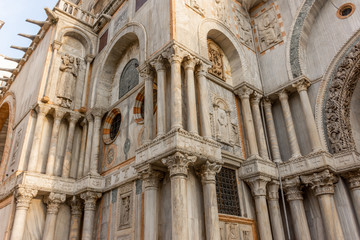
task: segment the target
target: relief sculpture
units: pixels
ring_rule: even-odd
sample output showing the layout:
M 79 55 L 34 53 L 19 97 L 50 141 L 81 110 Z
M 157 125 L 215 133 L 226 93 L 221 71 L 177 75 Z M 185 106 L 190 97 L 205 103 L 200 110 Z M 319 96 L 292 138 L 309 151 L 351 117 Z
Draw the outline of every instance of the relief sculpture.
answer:
M 218 77 L 222 79 L 224 78 L 223 58 L 223 56 L 219 48 L 213 41 L 209 40 L 208 41 L 208 49 L 209 59 L 212 63 L 212 67 L 209 70 L 209 72 Z
M 253 41 L 251 25 L 247 18 L 238 11 L 237 10 L 236 21 L 239 27 L 238 31 L 239 37 L 242 43 L 251 49 L 253 49 Z
M 262 51 L 264 51 L 281 42 L 282 40 L 281 34 L 280 27 L 277 21 L 277 18 L 276 13 L 274 9 L 270 9 L 259 16 L 256 20 L 256 24 L 261 50 Z

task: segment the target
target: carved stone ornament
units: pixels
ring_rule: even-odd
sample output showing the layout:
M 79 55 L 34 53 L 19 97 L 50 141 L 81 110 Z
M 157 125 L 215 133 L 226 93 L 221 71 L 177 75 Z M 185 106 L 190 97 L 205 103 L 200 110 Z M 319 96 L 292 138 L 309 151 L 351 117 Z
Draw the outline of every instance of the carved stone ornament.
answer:
M 266 186 L 271 179 L 266 177 L 253 177 L 255 178 L 247 179 L 246 181 L 249 185 L 251 189 L 252 193 L 252 194 L 255 198 L 258 197 L 265 197 L 266 195 Z
M 118 215 L 117 217 L 119 222 L 118 223 L 118 230 L 119 230 L 132 227 L 131 226 L 132 218 L 132 212 L 133 198 L 132 200 L 133 193 L 132 188 L 133 190 L 133 185 L 127 185 L 123 188 L 120 188 L 119 192 L 118 203 Z
M 190 156 L 186 154 L 183 154 L 179 152 L 177 152 L 174 154 L 166 158 L 162 159 L 162 163 L 168 167 L 170 171 L 170 177 L 180 175 L 187 176 L 189 163 L 190 164 L 194 164 L 197 158 L 196 156 Z
M 349 186 L 351 190 L 359 190 L 360 188 L 360 171 L 358 168 L 358 170 L 350 172 L 348 172 L 342 175 L 348 180 L 349 183 Z
M 299 177 L 295 177 L 293 178 L 285 179 L 285 181 L 283 183 L 283 187 L 285 191 L 286 195 L 287 201 L 302 200 L 303 200 L 302 191 L 301 192 L 302 186 Z
M 76 83 L 78 75 L 79 67 L 80 63 L 80 59 L 73 56 L 68 55 L 70 54 L 65 54 L 65 55 L 61 57 L 62 61 L 60 68 L 60 73 L 61 71 L 59 82 L 58 80 L 56 91 L 56 95 L 59 101 L 58 102 L 59 105 L 66 108 L 70 108 L 72 103 L 74 99 L 74 95 Z
M 210 69 L 209 68 L 209 73 L 210 73 L 222 79 L 224 79 L 224 75 L 223 56 L 222 52 L 220 49 L 212 40 L 208 39 L 207 43 L 208 45 L 208 51 L 209 59 L 212 63 L 212 65 Z
M 83 192 L 80 196 L 85 202 L 85 211 L 95 211 L 96 207 L 96 205 L 97 199 L 101 197 L 102 195 L 103 194 L 89 191 L 84 193 Z
M 207 184 L 210 183 L 215 184 L 216 182 L 216 174 L 219 173 L 222 167 L 222 166 L 217 163 L 211 163 L 208 161 L 206 161 L 206 163 L 202 165 L 198 171 L 199 175 L 201 176 L 202 182 L 203 184 Z
M 334 194 L 334 185 L 338 180 L 338 178 L 332 174 L 329 170 L 325 170 L 325 171 L 319 173 L 315 173 L 311 175 L 303 176 L 301 176 L 301 181 L 305 184 L 310 186 L 315 192 L 316 196 L 324 194 Z
M 258 37 L 260 44 L 261 51 L 264 51 L 281 42 L 282 40 L 280 25 L 279 26 L 277 15 L 274 8 L 272 8 L 267 11 L 263 13 L 255 19 L 255 23 L 257 28 Z
M 234 142 L 232 138 L 233 132 L 232 126 L 230 118 L 230 114 L 231 112 L 228 103 L 223 99 L 218 97 L 214 97 L 213 102 L 213 121 L 215 133 L 215 138 L 219 141 L 228 144 L 233 144 L 233 141 Z
M 44 200 L 47 205 L 47 213 L 52 214 L 57 214 L 59 210 L 60 204 L 64 203 L 66 199 L 66 195 L 65 194 L 55 193 L 52 192 L 48 197 Z
M 75 215 L 79 216 L 82 215 L 82 211 L 83 207 L 81 200 L 80 201 L 79 197 L 73 196 L 71 200 L 69 201 L 71 208 L 71 215 Z
M 139 174 L 143 180 L 145 190 L 146 189 L 151 189 L 149 188 L 155 189 L 153 188 L 158 188 L 160 180 L 164 177 L 164 174 L 158 171 L 154 171 L 150 165 L 146 170 L 141 171 Z
M 248 18 L 242 14 L 241 14 L 239 10 L 237 10 L 236 19 L 237 25 L 239 26 L 238 30 L 238 34 L 241 42 L 245 45 L 251 49 L 253 49 L 254 48 L 253 43 L 253 39 L 251 26 L 250 22 Z
M 268 194 L 267 196 L 268 200 L 276 200 L 276 202 L 279 198 L 279 183 L 280 182 L 272 180 L 274 181 L 272 181 L 268 184 L 267 189 Z
M 38 191 L 39 190 L 24 187 L 20 187 L 16 190 L 15 195 L 16 199 L 16 209 L 23 209 L 27 210 L 29 207 L 32 199 L 37 195 Z
M 332 153 L 337 153 L 345 151 L 356 150 L 355 142 L 353 138 L 352 130 L 350 120 L 350 105 L 352 96 L 357 82 L 360 76 L 360 42 L 352 47 L 334 72 L 331 79 L 331 84 L 328 89 L 325 110 L 325 115 L 327 131 L 327 135 L 330 145 L 330 149 Z
M 204 9 L 200 7 L 199 2 L 198 4 L 198 0 L 186 0 L 186 5 L 188 6 L 193 10 L 202 16 L 204 16 Z

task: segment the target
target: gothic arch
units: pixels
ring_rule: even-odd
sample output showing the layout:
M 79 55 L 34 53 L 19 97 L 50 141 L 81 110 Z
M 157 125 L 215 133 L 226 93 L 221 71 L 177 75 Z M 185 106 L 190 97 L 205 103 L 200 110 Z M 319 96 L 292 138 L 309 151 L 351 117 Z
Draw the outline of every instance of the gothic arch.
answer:
M 106 105 L 109 100 L 97 94 L 100 91 L 95 91 L 99 88 L 106 88 L 113 81 L 112 77 L 114 76 L 116 70 L 117 60 L 126 50 L 133 42 L 138 42 L 139 46 L 139 57 L 138 61 L 140 65 L 144 63 L 148 56 L 147 49 L 147 35 L 145 29 L 141 24 L 132 22 L 125 24 L 124 28 L 121 28 L 108 44 L 104 50 L 104 53 L 99 61 L 101 65 L 95 74 L 94 82 L 93 87 L 91 98 L 91 107 L 102 105 L 107 106 L 109 105 Z
M 330 65 L 325 75 L 321 84 L 317 98 L 316 113 L 316 121 L 321 134 L 323 143 L 327 143 L 330 152 L 337 153 L 356 149 L 351 126 L 350 117 L 351 106 L 350 105 L 353 94 L 357 83 L 360 78 L 360 30 L 339 52 Z
M 82 43 L 86 50 L 86 54 L 93 55 L 96 53 L 94 52 L 95 48 L 94 45 L 88 35 L 80 29 L 75 27 L 66 27 L 62 29 L 61 30 L 58 36 L 58 40 L 59 42 L 63 42 L 64 37 L 68 36 L 76 39 Z

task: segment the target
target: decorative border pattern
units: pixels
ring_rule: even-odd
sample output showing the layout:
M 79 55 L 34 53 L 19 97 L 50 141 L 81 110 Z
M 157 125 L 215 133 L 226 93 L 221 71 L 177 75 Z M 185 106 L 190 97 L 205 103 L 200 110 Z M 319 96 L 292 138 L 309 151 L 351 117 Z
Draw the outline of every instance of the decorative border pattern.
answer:
M 105 120 L 105 122 L 103 128 L 103 140 L 105 144 L 110 144 L 114 142 L 117 138 L 120 132 L 120 129 L 118 132 L 115 138 L 113 139 L 112 140 L 110 136 L 111 126 L 112 122 L 116 115 L 120 114 L 121 115 L 120 109 L 116 108 L 109 112 Z

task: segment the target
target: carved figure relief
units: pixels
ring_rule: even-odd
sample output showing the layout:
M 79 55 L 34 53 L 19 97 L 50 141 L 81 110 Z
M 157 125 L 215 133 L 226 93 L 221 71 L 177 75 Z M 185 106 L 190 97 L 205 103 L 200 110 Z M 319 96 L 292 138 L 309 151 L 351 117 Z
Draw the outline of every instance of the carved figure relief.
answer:
M 119 230 L 132 227 L 131 226 L 132 218 L 132 193 L 133 185 L 129 184 L 122 187 L 119 190 L 119 195 L 120 195 L 118 199 L 119 208 L 118 215 L 118 230 Z
M 209 69 L 209 73 L 211 73 L 218 77 L 222 79 L 224 78 L 223 57 L 223 55 L 220 50 L 218 46 L 212 41 L 209 38 L 208 40 L 208 49 L 209 59 L 212 63 L 213 64 L 211 68 Z
M 213 118 L 214 118 L 213 122 L 214 120 L 215 139 L 221 142 L 229 144 L 232 144 L 232 125 L 230 119 L 230 112 L 231 112 L 226 101 L 220 98 L 216 97 L 215 97 L 213 101 L 214 114 Z
M 198 0 L 186 0 L 186 5 L 188 6 L 196 12 L 201 15 L 204 16 L 204 9 L 200 7 L 199 2 L 198 4 Z
M 281 32 L 276 13 L 273 7 L 259 16 L 255 19 L 255 24 L 257 28 L 258 37 L 260 44 L 261 51 L 264 51 L 281 42 L 282 40 Z
M 226 9 L 227 9 L 227 1 L 215 0 L 215 17 L 219 20 L 223 22 L 224 24 L 229 25 L 228 16 Z
M 60 75 L 60 79 L 58 82 L 56 90 L 56 95 L 59 100 L 58 104 L 63 107 L 68 108 L 70 108 L 74 98 L 74 93 L 77 79 L 78 75 L 78 71 L 80 63 L 80 59 L 69 55 L 70 54 L 66 54 L 60 58 L 62 58 L 62 63 L 60 67 L 61 74 Z
M 245 45 L 251 49 L 253 49 L 253 39 L 251 25 L 248 19 L 242 14 L 238 11 L 237 10 L 236 20 L 238 27 L 239 25 L 238 31 L 239 37 L 241 42 Z

